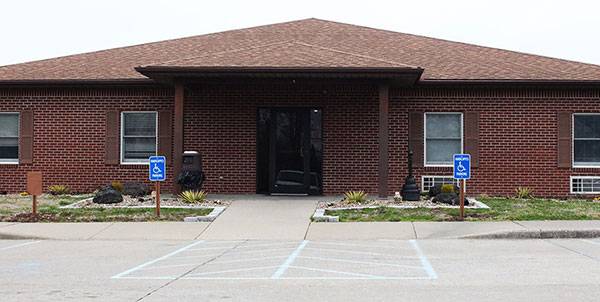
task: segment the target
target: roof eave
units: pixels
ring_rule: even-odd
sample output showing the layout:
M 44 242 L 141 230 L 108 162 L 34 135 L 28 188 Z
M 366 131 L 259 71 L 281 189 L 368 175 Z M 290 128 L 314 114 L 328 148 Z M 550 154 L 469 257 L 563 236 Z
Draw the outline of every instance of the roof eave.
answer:
M 0 86 L 41 86 L 56 85 L 60 86 L 69 85 L 118 85 L 141 84 L 150 84 L 155 82 L 151 79 L 145 78 L 126 78 L 122 79 L 27 79 L 5 80 L 0 80 Z
M 600 86 L 600 80 L 585 80 L 563 79 L 421 79 L 416 85 L 430 86 L 428 85 L 441 86 L 455 86 L 459 85 L 470 86 L 543 86 L 547 85 L 558 86 Z

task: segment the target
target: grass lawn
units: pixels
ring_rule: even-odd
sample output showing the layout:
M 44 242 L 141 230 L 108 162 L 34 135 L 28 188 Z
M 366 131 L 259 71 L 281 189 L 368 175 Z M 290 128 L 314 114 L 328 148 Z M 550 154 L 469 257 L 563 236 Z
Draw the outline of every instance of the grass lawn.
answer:
M 479 200 L 488 205 L 491 209 L 465 209 L 465 221 L 495 221 L 518 220 L 589 220 L 600 219 L 600 203 L 587 200 L 572 200 L 562 201 L 551 199 L 518 199 L 496 198 L 480 198 Z M 358 221 L 458 221 L 459 213 L 458 209 L 439 208 L 435 209 L 424 208 L 404 209 L 388 208 L 382 207 L 369 209 L 326 211 L 326 215 L 339 216 L 341 222 Z
M 30 215 L 31 211 L 31 197 L 12 196 L 0 196 L 0 221 L 34 222 L 85 222 L 130 221 L 182 221 L 184 217 L 191 216 L 205 216 L 213 210 L 209 208 L 195 209 L 169 208 L 161 208 L 161 217 L 157 218 L 154 212 L 154 208 L 87 208 L 61 209 L 60 206 L 67 205 L 89 197 L 89 195 L 71 196 L 66 195 L 60 196 L 43 195 L 38 198 L 38 216 L 34 217 Z

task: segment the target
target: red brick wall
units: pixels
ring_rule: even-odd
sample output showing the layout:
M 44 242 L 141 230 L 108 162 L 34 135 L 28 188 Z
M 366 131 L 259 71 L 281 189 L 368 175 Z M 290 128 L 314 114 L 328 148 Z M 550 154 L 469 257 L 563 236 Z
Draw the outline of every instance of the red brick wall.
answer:
M 217 83 L 195 87 L 187 93 L 185 106 L 184 149 L 202 152 L 204 166 L 207 176 L 205 187 L 209 192 L 256 193 L 256 121 L 257 107 L 267 107 L 271 106 L 288 107 L 299 106 L 323 108 L 323 180 L 324 194 L 334 194 L 353 189 L 360 189 L 372 192 L 377 192 L 377 131 L 378 123 L 377 90 L 375 85 L 356 83 L 316 82 L 298 80 L 294 83 L 290 81 L 256 81 Z
M 256 118 L 257 106 L 310 106 L 323 108 L 324 153 L 323 166 L 324 194 L 336 194 L 348 190 L 365 190 L 373 194 L 377 193 L 377 125 L 378 121 L 377 88 L 375 84 L 325 81 L 230 81 L 224 82 L 207 82 L 187 87 L 184 126 L 184 150 L 197 150 L 203 153 L 207 180 L 204 188 L 213 193 L 254 193 L 256 189 Z M 406 175 L 407 125 L 408 112 L 412 110 L 433 111 L 480 110 L 480 167 L 473 170 L 473 179 L 468 182 L 468 191 L 473 194 L 512 195 L 517 186 L 533 187 L 535 194 L 542 196 L 566 196 L 569 192 L 569 175 L 600 175 L 600 169 L 557 169 L 556 113 L 560 110 L 571 110 L 579 112 L 600 112 L 600 91 L 559 89 L 421 88 L 416 89 L 392 89 L 390 105 L 390 161 L 389 186 L 390 194 L 400 189 Z M 0 165 L 0 191 L 18 192 L 25 190 L 25 171 L 40 170 L 45 174 L 44 186 L 64 183 L 76 191 L 90 191 L 113 180 L 124 182 L 146 180 L 147 166 L 108 166 L 103 163 L 106 110 L 172 110 L 173 89 L 157 87 L 117 87 L 0 89 L 0 111 L 19 111 L 29 109 L 34 110 L 34 165 Z M 421 168 L 417 170 L 418 181 L 421 175 L 451 175 L 451 168 Z M 168 179 L 164 190 L 170 189 Z
M 104 88 L 92 88 L 0 89 L 0 111 L 13 111 L 32 110 L 34 114 L 34 131 L 33 164 L 7 165 L 0 165 L 0 191 L 21 192 L 26 188 L 26 171 L 43 171 L 44 187 L 56 184 L 67 185 L 75 192 L 89 192 L 112 181 L 143 181 L 147 179 L 147 166 L 139 165 L 124 166 L 120 165 L 104 165 L 105 124 L 106 110 L 135 111 L 172 110 L 172 89 L 159 89 L 152 87 L 133 87 L 129 88 L 108 87 Z
M 557 168 L 557 113 L 562 110 L 581 112 L 600 112 L 600 91 L 581 89 L 512 89 L 456 88 L 450 89 L 432 88 L 416 90 L 396 90 L 392 92 L 390 116 L 390 140 L 390 188 L 400 188 L 405 178 L 407 145 L 403 143 L 407 140 L 407 119 L 409 110 L 441 112 L 480 111 L 480 166 L 472 170 L 472 179 L 467 182 L 467 189 L 470 194 L 514 195 L 516 187 L 528 187 L 534 189 L 534 195 L 564 197 L 570 193 L 570 175 L 589 175 L 600 176 L 600 169 L 585 169 Z M 420 185 L 420 175 L 452 175 L 452 168 L 424 167 L 416 171 Z

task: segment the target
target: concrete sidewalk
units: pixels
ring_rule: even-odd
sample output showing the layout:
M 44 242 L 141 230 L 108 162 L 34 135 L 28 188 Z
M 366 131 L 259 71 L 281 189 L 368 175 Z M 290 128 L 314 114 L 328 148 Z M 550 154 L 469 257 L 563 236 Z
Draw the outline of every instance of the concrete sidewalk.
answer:
M 408 239 L 501 238 L 560 238 L 583 237 L 600 237 L 600 221 L 540 221 L 474 222 L 368 222 L 346 223 L 310 223 L 307 214 L 312 205 L 304 202 L 286 206 L 296 208 L 296 213 L 303 213 L 307 215 L 290 215 L 278 210 L 277 206 L 272 208 L 272 213 L 279 214 L 279 220 L 247 210 L 257 206 L 252 202 L 242 205 L 228 209 L 229 215 L 221 217 L 212 223 L 156 222 L 128 223 L 17 223 L 0 225 L 0 239 L 32 238 L 39 239 L 72 240 L 178 240 L 210 239 L 215 240 L 250 239 L 279 240 L 360 240 L 383 239 L 404 240 Z

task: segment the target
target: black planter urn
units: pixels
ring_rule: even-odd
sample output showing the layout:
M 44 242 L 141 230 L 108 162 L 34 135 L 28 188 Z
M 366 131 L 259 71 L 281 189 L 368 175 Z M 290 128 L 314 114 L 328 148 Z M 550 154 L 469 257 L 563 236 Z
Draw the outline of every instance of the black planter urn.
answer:
M 403 201 L 420 201 L 420 191 L 415 179 L 413 175 L 413 152 L 409 150 L 408 157 L 408 176 L 406 177 L 404 185 L 402 186 L 401 195 Z

